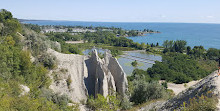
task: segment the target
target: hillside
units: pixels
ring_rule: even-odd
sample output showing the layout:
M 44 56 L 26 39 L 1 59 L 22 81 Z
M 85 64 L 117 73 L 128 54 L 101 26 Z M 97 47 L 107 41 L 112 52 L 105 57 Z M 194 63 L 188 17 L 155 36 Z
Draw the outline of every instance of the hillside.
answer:
M 199 97 L 203 95 L 203 96 L 207 95 L 207 92 L 210 94 L 208 94 L 210 97 L 210 95 L 214 97 L 217 100 L 215 101 L 219 101 L 220 95 L 219 96 L 220 90 L 220 77 L 218 76 L 217 75 L 217 71 L 213 72 L 213 73 L 206 77 L 196 84 L 178 94 L 178 95 L 169 100 L 164 102 L 164 101 L 159 102 L 159 101 L 155 103 L 148 105 L 140 109 L 141 111 L 150 110 L 148 109 L 153 109 L 157 111 L 164 111 L 183 110 L 183 103 L 187 104 L 186 105 L 190 104 L 191 99 Z M 217 110 L 220 110 L 220 107 L 218 102 L 217 107 L 216 111 Z
M 220 54 L 220 50 L 216 49 L 211 49 L 205 50 L 203 46 L 195 46 L 192 50 L 190 46 L 186 46 L 187 42 L 183 40 L 169 41 L 164 42 L 164 47 L 152 44 L 140 44 L 122 36 L 117 36 L 118 33 L 124 29 L 118 28 L 110 28 L 112 31 L 100 30 L 106 28 L 100 27 L 93 28 L 96 32 L 90 32 L 84 31 L 76 34 L 72 34 L 71 30 L 77 27 L 70 27 L 58 26 L 65 28 L 66 32 L 56 32 L 42 33 L 40 27 L 33 25 L 22 24 L 8 11 L 4 9 L 0 11 L 0 103 L 0 110 L 31 111 L 57 111 L 94 110 L 110 111 L 127 110 L 141 106 L 141 110 L 156 110 L 160 111 L 181 110 L 216 110 L 220 105 L 217 105 L 219 96 L 220 86 L 219 78 L 215 72 L 208 74 L 216 69 L 216 61 Z M 152 68 L 145 70 L 135 69 L 132 75 L 128 77 L 118 62 L 117 55 L 122 54 L 122 50 L 134 50 L 136 49 L 142 49 L 144 53 L 154 53 L 161 54 L 163 58 L 162 62 L 156 61 Z M 82 54 L 82 50 L 95 46 L 110 48 L 110 50 L 106 50 L 104 54 L 98 53 L 94 47 L 88 56 Z M 83 40 L 82 44 L 67 44 L 66 41 L 79 40 Z M 184 85 L 199 79 L 199 82 L 187 89 Z M 53 25 L 48 28 L 54 28 Z M 149 105 L 145 104 L 153 103 Z

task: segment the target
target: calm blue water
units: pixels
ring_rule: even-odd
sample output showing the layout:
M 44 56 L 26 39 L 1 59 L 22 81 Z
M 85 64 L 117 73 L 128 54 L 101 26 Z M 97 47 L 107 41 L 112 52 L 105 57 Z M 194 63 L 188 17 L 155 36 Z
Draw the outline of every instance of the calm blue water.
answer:
M 126 58 L 121 57 L 117 59 L 119 60 L 118 61 L 119 63 L 122 67 L 127 75 L 131 75 L 133 71 L 135 68 L 135 66 L 134 68 L 131 64 L 134 60 Z M 157 55 L 148 54 L 144 53 L 132 52 L 133 51 L 129 52 L 126 54 L 130 55 L 143 58 L 157 61 L 162 61 L 162 57 Z M 139 65 L 136 68 L 141 69 L 146 70 L 154 65 L 152 64 L 146 63 L 138 61 L 137 61 Z M 135 59 L 138 60 L 146 61 L 146 60 L 138 58 Z M 155 62 L 152 61 L 147 61 L 153 63 Z
M 201 45 L 205 47 L 206 49 L 211 48 L 216 48 L 220 49 L 220 24 L 209 24 L 189 23 L 122 23 L 102 22 L 86 22 L 66 21 L 27 21 L 24 23 L 29 23 L 41 25 L 60 25 L 81 26 L 94 26 L 116 27 L 120 27 L 124 29 L 130 30 L 133 29 L 138 30 L 149 29 L 156 30 L 162 32 L 159 34 L 148 34 L 144 36 L 138 37 L 129 37 L 129 39 L 131 39 L 136 42 L 143 43 L 141 42 L 148 43 L 155 43 L 156 45 L 157 41 L 161 46 L 164 40 L 185 40 L 187 41 L 189 46 L 197 46 Z

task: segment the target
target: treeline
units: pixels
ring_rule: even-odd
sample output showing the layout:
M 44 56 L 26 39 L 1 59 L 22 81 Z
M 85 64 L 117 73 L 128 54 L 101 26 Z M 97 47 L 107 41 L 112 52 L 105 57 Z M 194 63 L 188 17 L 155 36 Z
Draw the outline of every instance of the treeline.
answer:
M 67 32 L 53 32 L 45 33 L 45 34 L 50 40 L 59 42 L 61 45 L 61 52 L 63 53 L 67 53 L 82 54 L 82 52 L 80 52 L 81 49 L 71 44 L 66 44 L 65 41 L 77 41 L 82 40 L 85 42 L 99 44 L 103 44 L 111 46 L 123 47 L 127 47 L 134 48 L 140 50 L 144 50 L 147 46 L 149 50 L 153 50 L 149 47 L 152 47 L 159 46 L 159 44 L 153 44 L 147 45 L 143 43 L 141 44 L 133 41 L 125 37 L 121 36 L 122 35 L 132 36 L 136 36 L 143 32 L 153 32 L 152 30 L 146 29 L 144 31 L 132 30 L 124 30 L 120 28 L 110 27 L 111 28 L 105 27 L 95 27 L 71 26 L 41 26 L 29 24 L 25 24 L 25 26 L 37 32 L 43 28 L 48 27 L 53 27 L 59 29 L 65 28 L 69 28 L 68 30 L 72 28 L 78 28 L 93 29 L 97 31 L 93 32 L 90 32 L 88 31 L 84 33 L 80 32 L 75 33 Z
M 129 90 L 131 96 L 130 101 L 136 104 L 141 104 L 145 102 L 149 102 L 156 99 L 167 99 L 174 95 L 172 90 L 167 89 L 167 82 L 171 82 L 179 84 L 189 82 L 193 80 L 198 80 L 205 77 L 213 71 L 217 69 L 217 64 L 215 60 L 218 59 L 220 53 L 218 49 L 211 48 L 206 50 L 201 46 L 196 46 L 192 49 L 186 46 L 188 42 L 181 40 L 176 41 L 165 41 L 163 45 L 164 49 L 162 55 L 162 62 L 156 61 L 152 68 L 148 68 L 147 70 L 137 69 L 134 70 L 131 76 L 128 76 Z M 214 103 L 213 98 L 209 97 L 205 97 L 206 99 L 204 100 L 207 104 L 204 105 L 200 99 L 204 99 L 205 98 L 194 99 L 193 102 L 188 105 L 184 108 L 188 110 L 201 108 L 200 103 L 207 108 L 203 109 L 215 109 L 214 105 L 209 105 Z M 158 80 L 164 80 L 166 81 L 159 84 Z M 148 48 L 145 50 L 148 52 Z
M 183 40 L 171 41 L 166 40 L 163 44 L 164 49 L 163 51 L 162 58 L 162 62 L 160 62 L 156 61 L 152 68 L 147 69 L 147 71 L 141 70 L 138 69 L 134 70 L 132 78 L 135 75 L 145 75 L 146 80 L 165 80 L 169 82 L 180 83 L 186 83 L 191 81 L 200 79 L 206 76 L 213 71 L 217 69 L 217 64 L 216 59 L 217 61 L 220 56 L 220 50 L 212 48 L 205 50 L 203 46 L 195 46 L 192 50 L 190 46 L 187 46 L 187 42 Z
M 39 25 L 31 24 L 24 24 L 24 26 L 38 33 L 40 33 L 42 29 L 41 28 Z
M 82 54 L 82 53 L 79 47 L 75 47 L 77 46 L 71 44 L 67 44 L 66 41 L 73 41 L 71 40 L 75 41 L 80 40 L 84 37 L 81 35 L 72 35 L 69 33 L 52 33 L 54 32 L 45 34 L 48 38 L 49 40 L 58 42 L 61 46 L 61 47 L 60 51 L 58 50 L 60 52 L 68 54 L 72 53 L 73 54 Z
M 51 32 L 51 33 L 44 34 L 49 37 L 50 40 L 55 41 L 61 42 L 66 41 L 78 41 L 82 39 L 83 39 L 83 35 L 78 34 L 74 35 L 73 35 L 69 33 L 55 33 Z
M 165 80 L 169 82 L 180 83 L 185 83 L 189 82 L 193 80 L 197 80 L 202 78 L 208 75 L 210 72 L 204 69 L 202 69 L 200 65 L 196 60 L 190 58 L 192 57 L 189 56 L 184 54 L 176 53 L 168 53 L 170 54 L 163 55 L 162 58 L 162 62 L 155 62 L 157 63 L 153 65 L 153 67 L 148 69 L 147 72 L 150 78 L 157 80 Z
M 81 54 L 79 47 L 74 46 L 76 45 L 64 43 L 67 41 L 69 41 L 74 40 L 72 41 L 79 40 L 84 40 L 85 42 L 97 44 L 103 44 L 111 46 L 124 47 L 128 47 L 138 49 L 143 49 L 147 46 L 143 43 L 141 44 L 134 42 L 133 41 L 125 37 L 117 37 L 113 32 L 105 31 L 98 31 L 96 32 L 90 32 L 82 33 L 74 35 L 73 35 L 69 33 L 52 33 L 54 32 L 48 33 L 46 34 L 50 40 L 54 41 L 58 41 L 61 45 L 62 51 L 64 53 L 68 53 Z
M 172 41 L 172 40 L 170 41 L 166 40 L 165 42 L 164 40 L 163 46 L 165 49 L 164 48 L 163 53 L 171 52 L 184 53 L 185 53 L 191 57 L 197 59 L 203 59 L 207 60 L 205 59 L 212 60 L 218 60 L 220 56 L 220 50 L 215 48 L 210 48 L 207 50 L 202 46 L 195 46 L 192 48 L 189 46 L 187 46 L 187 42 L 183 40 Z
M 4 9 L 0 11 L 0 87 L 1 91 L 0 92 L 0 110 L 10 110 L 31 111 L 35 110 L 50 111 L 69 110 L 73 110 L 75 106 L 71 107 L 66 105 L 70 102 L 65 95 L 61 95 L 55 94 L 50 90 L 48 88 L 51 82 L 50 78 L 47 74 L 49 69 L 55 68 L 55 58 L 51 57 L 50 55 L 46 55 L 46 50 L 50 47 L 59 49 L 59 46 L 48 41 L 46 37 L 42 35 L 36 33 L 28 29 L 20 24 L 17 19 L 14 19 L 11 13 Z M 29 87 L 30 91 L 28 94 L 22 95 L 21 84 Z M 34 60 L 30 59 L 34 57 Z
M 54 28 L 55 29 L 67 29 L 67 31 L 65 32 L 72 33 L 76 33 L 73 30 L 77 28 L 82 29 L 87 29 L 97 31 L 106 31 L 113 32 L 115 35 L 124 37 L 133 36 L 141 36 L 145 34 L 146 33 L 161 33 L 158 31 L 154 31 L 149 29 L 139 30 L 125 30 L 121 28 L 111 27 L 104 27 L 100 26 L 98 27 L 88 26 L 89 27 L 83 26 L 64 26 L 58 25 L 60 26 L 46 25 L 42 26 L 31 24 L 25 24 L 26 27 L 30 27 L 33 30 L 37 32 L 44 31 L 42 30 Z

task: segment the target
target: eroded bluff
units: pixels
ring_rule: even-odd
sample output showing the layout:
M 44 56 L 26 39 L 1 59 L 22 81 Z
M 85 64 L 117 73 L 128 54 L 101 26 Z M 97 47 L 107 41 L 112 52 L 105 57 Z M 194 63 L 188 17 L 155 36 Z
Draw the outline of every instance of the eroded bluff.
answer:
M 128 85 L 126 75 L 116 58 L 112 57 L 112 56 L 109 52 L 105 52 L 104 57 L 103 59 L 99 58 L 97 51 L 98 50 L 93 49 L 91 56 L 87 56 L 72 54 L 63 54 L 50 49 L 49 48 L 48 52 L 53 55 L 56 56 L 58 63 L 57 62 L 57 67 L 55 70 L 51 71 L 50 75 L 53 81 L 50 87 L 55 93 L 64 94 L 68 96 L 73 102 L 79 102 L 87 99 L 88 95 L 94 95 L 100 94 L 106 97 L 108 95 L 115 91 L 121 94 L 121 95 L 125 95 L 126 90 L 127 92 Z

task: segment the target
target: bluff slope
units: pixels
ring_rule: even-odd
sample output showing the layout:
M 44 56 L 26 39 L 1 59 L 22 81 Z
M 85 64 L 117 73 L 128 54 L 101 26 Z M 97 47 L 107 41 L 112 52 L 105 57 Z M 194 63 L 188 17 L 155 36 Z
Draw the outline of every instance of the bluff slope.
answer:
M 103 59 L 99 58 L 98 54 L 96 50 L 93 50 L 92 53 L 91 57 L 87 56 L 72 54 L 63 54 L 55 51 L 51 49 L 48 49 L 48 53 L 52 54 L 52 55 L 56 56 L 58 63 L 57 62 L 57 67 L 56 69 L 51 71 L 50 75 L 53 81 L 50 87 L 55 93 L 64 94 L 68 96 L 73 102 L 78 102 L 84 101 L 86 100 L 88 95 L 92 95 L 97 96 L 95 95 L 100 94 L 106 97 L 109 94 L 113 93 L 113 91 L 116 91 L 122 95 L 124 95 L 127 90 L 128 85 L 126 75 L 116 58 L 113 58 L 111 54 L 108 52 L 105 53 Z
M 204 94 L 209 91 L 213 91 L 211 92 L 218 97 L 219 100 L 220 96 L 219 94 L 220 90 L 220 77 L 218 76 L 217 75 L 217 71 L 213 72 L 213 73 L 206 77 L 198 83 L 192 86 L 188 89 L 182 92 L 172 99 L 171 99 L 164 104 L 163 104 L 161 108 L 157 109 L 160 111 L 168 111 L 173 110 L 180 107 L 183 103 L 184 102 L 188 103 L 190 98 L 197 97 L 195 96 L 200 96 Z M 219 108 L 217 105 L 218 109 L 219 111 Z
M 178 108 L 182 107 L 183 103 L 184 102 L 189 103 L 189 99 L 198 96 L 202 96 L 200 95 L 206 94 L 207 91 L 211 91 L 213 94 L 213 95 L 217 96 L 218 102 L 220 99 L 220 76 L 217 76 L 217 71 L 214 72 L 196 84 L 187 89 L 183 91 L 173 98 L 165 102 L 160 102 L 154 103 L 140 109 L 141 111 L 145 111 L 153 108 L 157 111 L 168 111 L 179 110 Z M 217 105 L 217 110 L 220 110 L 220 104 Z

